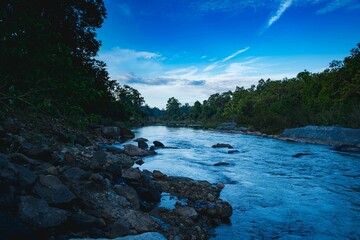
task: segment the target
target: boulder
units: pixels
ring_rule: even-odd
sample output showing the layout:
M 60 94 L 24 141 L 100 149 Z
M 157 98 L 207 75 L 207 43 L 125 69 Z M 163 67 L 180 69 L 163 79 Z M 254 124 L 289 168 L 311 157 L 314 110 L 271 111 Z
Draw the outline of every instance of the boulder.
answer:
M 38 199 L 32 196 L 20 196 L 19 212 L 20 218 L 27 224 L 33 227 L 42 229 L 47 228 L 55 227 L 60 225 L 67 220 L 68 214 L 66 211 L 57 208 L 49 207 L 48 203 L 42 199 Z
M 88 177 L 90 175 L 82 169 L 77 167 L 73 167 L 68 169 L 63 172 L 63 176 L 67 181 L 72 182 L 76 182 L 84 179 Z
M 122 177 L 128 179 L 139 180 L 141 177 L 141 172 L 139 168 L 131 168 L 123 170 L 122 175 Z
M 106 223 L 101 219 L 95 217 L 84 213 L 78 213 L 71 215 L 69 218 L 71 225 L 71 227 L 79 231 L 84 230 L 88 230 L 95 227 L 105 227 Z
M 103 127 L 102 129 L 102 132 L 105 137 L 114 139 L 120 137 L 121 135 L 121 133 L 120 128 L 111 126 L 107 127 Z
M 135 189 L 125 184 L 121 184 L 123 185 L 115 185 L 114 190 L 115 188 L 116 193 L 117 193 L 121 196 L 125 197 L 134 209 L 136 210 L 140 209 L 140 199 Z
M 41 175 L 33 190 L 33 191 L 43 199 L 47 201 L 50 204 L 57 204 L 68 203 L 75 199 L 75 195 L 70 191 L 68 187 L 61 182 L 60 179 L 55 176 L 51 175 Z
M 133 141 L 138 142 L 146 142 L 149 140 L 145 138 L 138 138 Z
M 162 143 L 163 142 L 158 141 L 154 141 L 153 143 L 155 147 L 161 148 L 166 146 Z
M 161 179 L 166 177 L 166 175 L 161 172 L 157 170 L 154 170 L 152 174 L 152 177 L 157 179 Z
M 198 214 L 194 208 L 190 207 L 179 207 L 175 209 L 174 212 L 179 215 L 186 218 L 190 218 L 194 220 L 198 217 Z
M 227 148 L 231 149 L 234 147 L 229 144 L 222 143 L 218 143 L 214 145 L 213 144 L 212 148 Z
M 135 163 L 141 166 L 143 163 L 144 165 L 144 161 L 141 159 L 139 159 L 135 161 Z
M 134 138 L 135 136 L 135 134 L 130 130 L 126 128 L 121 128 L 120 134 L 122 139 L 124 140 L 128 140 Z
M 0 180 L 9 183 L 16 185 L 23 186 L 28 186 L 32 184 L 36 181 L 37 175 L 36 175 L 26 167 L 20 165 L 15 163 L 10 162 L 6 156 L 1 154 L 0 159 Z
M 115 146 L 106 146 L 106 150 L 109 152 L 110 152 L 114 154 L 122 154 L 123 152 L 123 150 Z
M 121 237 L 128 235 L 131 233 L 129 227 L 130 227 L 129 223 L 128 223 L 122 219 L 119 219 L 113 223 L 110 228 L 110 238 Z
M 124 146 L 124 153 L 130 156 L 137 156 L 142 157 L 152 155 L 157 153 L 153 151 L 148 151 L 140 148 L 136 146 L 129 144 L 128 144 Z
M 120 163 L 123 169 L 126 169 L 132 167 L 134 165 L 134 161 L 131 157 L 124 154 L 119 154 L 121 155 L 115 155 L 114 158 L 116 159 L 112 161 L 116 161 Z
M 140 141 L 139 143 L 138 141 L 138 147 L 142 149 L 147 149 L 148 148 L 148 144 L 144 141 Z
M 148 232 L 158 228 L 159 224 L 152 219 L 148 214 L 138 211 L 136 211 L 132 209 L 125 209 L 124 215 L 123 215 L 122 219 L 124 219 L 129 225 L 130 230 L 134 230 L 138 233 Z

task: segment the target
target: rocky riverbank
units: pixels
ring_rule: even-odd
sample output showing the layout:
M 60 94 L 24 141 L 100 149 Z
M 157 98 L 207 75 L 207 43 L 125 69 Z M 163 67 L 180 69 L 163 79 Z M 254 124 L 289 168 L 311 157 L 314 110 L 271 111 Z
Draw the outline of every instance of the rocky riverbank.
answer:
M 156 153 L 156 149 L 163 146 L 158 142 L 150 149 L 142 144 L 143 148 L 130 144 L 123 149 L 112 147 L 111 143 L 122 142 L 135 137 L 131 130 L 90 124 L 86 130 L 81 131 L 68 127 L 60 121 L 47 117 L 38 117 L 30 121 L 23 116 L 12 116 L 0 122 L 0 233 L 2 239 L 48 239 L 91 238 L 111 238 L 137 235 L 148 232 L 154 232 L 157 237 L 162 235 L 168 239 L 207 239 L 213 236 L 213 228 L 223 222 L 228 222 L 232 212 L 230 204 L 218 198 L 224 184 L 168 176 L 158 171 L 151 172 L 135 167 L 144 161 L 142 157 Z

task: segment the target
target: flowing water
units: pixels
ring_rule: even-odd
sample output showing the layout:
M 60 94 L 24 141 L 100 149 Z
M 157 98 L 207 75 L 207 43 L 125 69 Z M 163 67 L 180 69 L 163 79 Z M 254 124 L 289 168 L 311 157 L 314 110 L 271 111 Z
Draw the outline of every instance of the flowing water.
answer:
M 177 149 L 159 149 L 157 155 L 145 158 L 141 169 L 159 170 L 168 175 L 177 176 L 184 176 L 200 180 L 206 180 L 213 183 L 221 181 L 226 185 L 221 194 L 221 198 L 230 202 L 234 209 L 230 225 L 222 225 L 215 230 L 217 235 L 214 239 L 360 239 L 360 155 L 355 155 L 336 152 L 331 150 L 326 146 L 287 142 L 278 140 L 246 135 L 214 132 L 187 128 L 169 128 L 161 126 L 152 126 L 135 129 L 136 137 L 145 137 L 151 141 L 158 140 L 169 146 L 177 147 Z M 228 143 L 240 152 L 233 154 L 228 154 L 228 149 L 216 149 L 210 147 L 217 143 Z M 213 166 L 220 161 L 229 163 L 229 166 Z M 291 157 L 298 153 L 307 153 L 312 155 L 305 155 L 298 158 Z

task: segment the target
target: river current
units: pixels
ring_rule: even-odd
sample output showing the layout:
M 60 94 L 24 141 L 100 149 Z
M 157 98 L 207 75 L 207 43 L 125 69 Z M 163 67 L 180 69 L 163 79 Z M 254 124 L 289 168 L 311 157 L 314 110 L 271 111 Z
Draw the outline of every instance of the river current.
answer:
M 150 143 L 156 140 L 163 142 L 166 146 L 176 147 L 178 149 L 157 149 L 158 154 L 144 159 L 145 163 L 139 168 L 150 170 L 159 170 L 168 175 L 175 176 L 184 176 L 199 180 L 206 180 L 213 183 L 222 182 L 226 185 L 221 194 L 221 198 L 229 202 L 235 208 L 229 225 L 223 224 L 215 230 L 217 239 L 360 239 L 360 155 L 346 154 L 330 150 L 328 146 L 295 143 L 254 136 L 199 130 L 188 128 L 171 128 L 160 126 L 151 126 L 133 130 L 137 137 L 143 137 L 149 139 Z M 227 149 L 217 149 L 210 147 L 217 143 L 230 143 L 238 153 L 229 154 Z M 213 166 L 218 162 L 225 162 L 231 164 L 227 166 Z M 298 158 L 291 157 L 298 153 L 306 153 L 311 155 L 304 155 Z

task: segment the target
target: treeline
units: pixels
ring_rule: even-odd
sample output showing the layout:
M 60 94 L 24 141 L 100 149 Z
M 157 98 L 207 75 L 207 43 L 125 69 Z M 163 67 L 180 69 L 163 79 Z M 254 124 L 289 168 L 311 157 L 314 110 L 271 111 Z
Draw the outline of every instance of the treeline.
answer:
M 309 125 L 339 125 L 356 128 L 360 128 L 360 43 L 357 47 L 351 50 L 351 54 L 342 61 L 333 61 L 327 69 L 320 73 L 311 73 L 307 71 L 300 72 L 295 78 L 274 81 L 261 79 L 256 86 L 249 88 L 238 87 L 233 91 L 214 94 L 202 103 L 198 101 L 191 107 L 187 105 L 182 106 L 177 99 L 170 98 L 167 103 L 165 118 L 169 120 L 190 120 L 216 124 L 226 121 L 236 121 L 238 125 L 269 133 L 275 133 L 287 128 Z
M 145 102 L 138 91 L 128 86 L 121 86 L 115 80 L 110 80 L 104 63 L 96 59 L 101 43 L 96 37 L 96 29 L 100 28 L 106 16 L 106 9 L 102 0 L 89 1 L 85 0 L 72 0 L 68 1 L 58 0 L 36 0 L 32 1 L 24 0 L 6 0 L 0 2 L 0 114 L 16 110 L 27 110 L 62 116 L 66 118 L 83 116 L 102 117 L 124 120 L 142 114 L 140 107 Z

